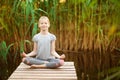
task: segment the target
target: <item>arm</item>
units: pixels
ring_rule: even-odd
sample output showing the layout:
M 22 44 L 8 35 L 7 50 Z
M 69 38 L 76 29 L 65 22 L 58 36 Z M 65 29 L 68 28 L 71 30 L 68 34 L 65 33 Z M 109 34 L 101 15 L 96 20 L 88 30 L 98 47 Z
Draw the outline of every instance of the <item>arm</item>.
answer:
M 34 44 L 33 51 L 28 54 L 27 55 L 24 51 L 21 56 L 25 57 L 30 56 L 35 56 L 36 54 L 37 49 L 37 45 L 34 41 Z
M 51 54 L 56 57 L 62 59 L 66 58 L 65 57 L 65 55 L 64 54 L 60 56 L 61 55 L 57 55 L 59 54 L 55 51 L 55 41 L 56 40 L 52 41 L 51 48 Z

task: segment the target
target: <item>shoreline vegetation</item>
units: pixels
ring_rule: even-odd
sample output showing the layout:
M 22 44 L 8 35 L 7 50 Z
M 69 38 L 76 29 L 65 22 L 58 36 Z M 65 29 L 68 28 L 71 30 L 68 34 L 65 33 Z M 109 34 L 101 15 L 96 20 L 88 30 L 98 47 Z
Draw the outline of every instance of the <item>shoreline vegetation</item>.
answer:
M 120 45 L 120 13 L 119 15 L 120 9 L 120 1 L 118 0 L 10 0 L 1 0 L 0 7 L 0 62 L 0 80 L 7 80 L 7 79 L 10 75 L 17 67 L 20 64 L 21 60 L 20 54 L 22 51 L 29 52 L 32 50 L 32 46 L 33 44 L 31 40 L 34 35 L 39 31 L 37 27 L 38 20 L 40 16 L 44 15 L 48 16 L 51 22 L 50 32 L 54 33 L 55 34 L 57 38 L 56 43 L 56 51 L 60 54 L 64 53 L 66 56 L 66 61 L 74 61 L 76 69 L 78 80 L 119 80 L 119 73 Z

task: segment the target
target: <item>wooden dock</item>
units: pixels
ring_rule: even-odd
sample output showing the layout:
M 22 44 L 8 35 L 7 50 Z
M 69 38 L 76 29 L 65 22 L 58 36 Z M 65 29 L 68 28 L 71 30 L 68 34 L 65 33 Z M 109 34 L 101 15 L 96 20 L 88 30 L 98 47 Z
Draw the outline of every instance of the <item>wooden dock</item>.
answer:
M 77 77 L 75 69 L 74 64 L 73 62 L 64 62 L 66 63 L 62 66 L 56 69 L 40 69 L 42 68 L 36 69 L 31 69 L 30 66 L 26 65 L 23 63 L 21 63 L 18 67 L 11 75 L 8 79 L 9 80 L 77 80 Z

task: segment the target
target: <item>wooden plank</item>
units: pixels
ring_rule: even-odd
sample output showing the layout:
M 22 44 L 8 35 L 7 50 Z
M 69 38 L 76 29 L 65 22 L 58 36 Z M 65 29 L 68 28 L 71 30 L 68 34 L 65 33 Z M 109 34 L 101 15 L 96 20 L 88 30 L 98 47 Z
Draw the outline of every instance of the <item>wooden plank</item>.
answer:
M 57 78 L 38 78 L 40 79 L 32 78 L 27 79 L 25 78 L 20 78 L 8 79 L 11 80 L 78 80 L 75 78 L 69 78 L 71 77 L 66 78 L 62 77 L 64 78 L 60 78 L 56 77 Z
M 15 75 L 10 77 L 12 78 L 16 76 L 23 76 L 21 77 L 26 76 L 37 76 L 41 77 L 39 76 L 46 77 L 46 76 L 47 75 L 47 77 L 52 77 L 50 76 L 55 77 L 57 77 L 55 76 L 60 77 L 68 77 L 68 76 L 72 77 L 76 77 L 76 74 L 54 74 L 56 73 L 52 74 L 35 74 L 29 73 L 28 74 L 24 73 L 23 74 L 19 73 L 15 73 L 13 74 Z
M 74 63 L 75 62 L 65 62 L 64 65 L 69 66 L 67 65 L 72 65 L 73 67 Z M 20 63 L 20 65 L 24 65 L 25 67 L 25 64 L 24 63 Z
M 60 69 L 63 68 L 61 69 L 66 68 L 74 68 L 74 66 L 62 66 L 56 69 Z M 30 66 L 20 66 L 17 68 L 30 68 Z M 40 69 L 41 69 L 41 68 L 40 67 Z
M 70 76 L 70 79 L 72 77 L 76 77 L 76 75 L 74 74 L 27 74 L 23 73 L 25 74 L 13 74 L 15 75 L 10 77 L 13 78 L 22 78 L 20 77 L 27 78 L 42 78 L 40 77 L 45 78 L 43 77 L 47 78 L 51 78 L 50 77 L 54 78 L 59 77 L 59 78 L 66 77 L 66 78 Z
M 32 69 L 35 71 L 41 70 L 42 71 L 75 71 L 75 68 L 60 68 L 58 69 Z M 31 71 L 31 68 L 18 68 L 15 70 L 20 71 Z
M 40 69 L 36 68 L 38 69 L 31 69 L 30 66 L 26 65 L 23 63 L 21 63 L 18 67 L 9 78 L 8 80 L 41 80 L 39 79 L 44 80 L 54 80 L 52 79 L 59 80 L 77 80 L 76 71 L 75 70 L 74 63 L 72 62 L 65 62 L 65 64 L 59 68 L 55 69 L 49 69 L 43 68 L 45 69 L 38 68 Z
M 73 69 L 74 67 L 73 61 L 72 63 L 68 62 L 67 61 L 64 65 L 56 69 L 63 68 L 67 67 L 65 68 L 69 67 L 68 68 L 70 67 L 71 69 L 71 65 Z M 23 63 L 22 63 L 17 67 L 22 68 L 27 68 L 25 67 L 30 68 L 30 66 L 26 65 Z
M 39 74 L 43 74 L 41 73 L 46 74 L 77 74 L 75 72 L 71 71 L 67 71 L 61 72 L 63 71 L 58 72 L 54 71 L 55 72 L 49 72 L 45 71 L 47 72 L 42 71 L 38 72 L 32 71 L 26 72 L 28 71 L 18 71 L 20 72 L 16 71 L 15 73 L 24 73 L 29 74 L 27 73 Z
M 36 77 L 29 76 L 25 76 L 27 77 L 20 76 L 22 77 L 14 77 L 13 79 L 17 79 L 15 80 L 19 79 L 23 80 L 24 79 L 28 79 L 35 80 L 33 79 L 46 80 L 76 80 L 76 77 L 41 77 L 37 76 L 39 77 L 34 76 Z M 11 79 L 12 80 L 12 78 Z

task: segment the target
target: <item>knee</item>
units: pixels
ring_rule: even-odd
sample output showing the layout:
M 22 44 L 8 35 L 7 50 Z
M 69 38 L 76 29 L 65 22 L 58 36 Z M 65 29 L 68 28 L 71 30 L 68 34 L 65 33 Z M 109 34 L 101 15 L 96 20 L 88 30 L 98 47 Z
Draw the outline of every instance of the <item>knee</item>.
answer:
M 62 66 L 64 65 L 64 60 L 60 60 L 59 65 Z
M 28 65 L 30 65 L 29 60 L 28 62 L 27 58 L 23 58 L 22 61 L 24 63 Z
M 22 62 L 24 62 L 26 59 L 27 58 L 22 58 Z

